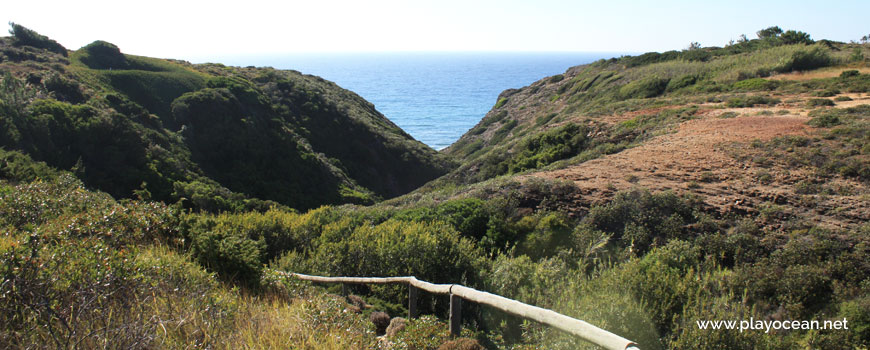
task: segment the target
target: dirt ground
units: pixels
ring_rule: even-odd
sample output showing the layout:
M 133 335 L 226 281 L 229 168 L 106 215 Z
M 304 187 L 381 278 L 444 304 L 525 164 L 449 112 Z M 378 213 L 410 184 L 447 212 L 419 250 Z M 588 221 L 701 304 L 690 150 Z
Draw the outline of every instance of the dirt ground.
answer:
M 679 193 L 690 192 L 700 195 L 707 206 L 723 214 L 730 212 L 745 213 L 757 212 L 764 205 L 777 204 L 787 209 L 783 215 L 803 218 L 828 227 L 852 227 L 870 221 L 870 189 L 858 182 L 839 178 L 830 180 L 838 185 L 852 187 L 854 195 L 845 196 L 801 195 L 794 193 L 794 184 L 811 176 L 807 170 L 786 168 L 782 166 L 760 168 L 749 160 L 741 161 L 737 155 L 751 151 L 751 143 L 755 140 L 766 141 L 780 136 L 793 135 L 809 136 L 815 131 L 807 124 L 807 111 L 786 106 L 764 108 L 712 109 L 702 110 L 698 118 L 679 124 L 673 132 L 658 136 L 634 148 L 559 170 L 535 173 L 530 176 L 572 181 L 580 190 L 584 206 L 600 203 L 610 198 L 615 192 L 637 186 L 655 191 L 672 190 Z M 852 94 L 853 101 L 837 102 L 838 108 L 870 103 L 867 96 Z M 769 174 L 774 180 L 764 185 L 758 179 L 760 173 Z M 726 112 L 739 113 L 737 117 L 725 119 L 718 117 Z M 772 115 L 758 115 L 763 111 L 772 112 Z

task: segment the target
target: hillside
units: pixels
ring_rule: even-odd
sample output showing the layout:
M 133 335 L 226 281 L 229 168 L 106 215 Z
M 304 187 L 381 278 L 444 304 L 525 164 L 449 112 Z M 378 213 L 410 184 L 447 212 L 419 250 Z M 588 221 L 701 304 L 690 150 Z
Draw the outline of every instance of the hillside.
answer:
M 865 45 L 826 42 L 793 44 L 780 41 L 756 39 L 724 48 L 703 48 L 679 52 L 654 53 L 601 61 L 568 69 L 564 74 L 545 78 L 522 89 L 505 91 L 484 119 L 445 151 L 461 161 L 462 166 L 446 177 L 450 183 L 473 183 L 504 175 L 571 180 L 583 196 L 575 206 L 588 209 L 591 204 L 605 202 L 618 191 L 638 187 L 654 190 L 674 190 L 700 195 L 706 204 L 722 214 L 755 212 L 766 204 L 785 205 L 783 215 L 810 218 L 833 228 L 855 228 L 870 219 L 867 203 L 860 197 L 867 192 L 868 170 L 860 143 L 863 136 L 847 132 L 866 127 L 864 105 L 870 104 L 867 94 L 869 72 L 862 59 L 870 53 Z M 807 122 L 830 115 L 850 115 L 848 128 Z M 843 157 L 837 160 L 810 159 L 803 151 L 814 152 L 820 157 Z M 808 193 L 794 186 L 816 188 Z
M 505 91 L 481 122 L 440 155 L 409 138 L 357 96 L 330 83 L 292 71 L 200 65 L 121 54 L 114 45 L 98 41 L 72 53 L 35 32 L 3 39 L 0 132 L 0 247 L 0 348 L 98 348 L 110 344 L 129 348 L 482 349 L 599 349 L 575 337 L 469 302 L 463 302 L 463 338 L 451 340 L 445 324 L 448 298 L 421 294 L 417 307 L 425 316 L 386 336 L 372 323 L 407 313 L 407 288 L 394 285 L 351 285 L 348 298 L 336 295 L 342 288 L 287 279 L 283 271 L 332 276 L 412 276 L 435 283 L 459 283 L 569 315 L 637 342 L 642 349 L 867 349 L 870 345 L 870 64 L 870 44 L 813 41 L 808 34 L 772 27 L 758 31 L 759 38 L 729 45 L 614 58 L 576 67 L 523 88 Z M 698 321 L 753 320 L 765 322 L 848 320 L 848 330 L 701 330 Z
M 276 203 L 303 210 L 325 204 L 366 203 L 403 194 L 446 172 L 446 162 L 431 149 L 410 137 L 357 95 L 317 77 L 269 68 L 240 68 L 211 64 L 193 65 L 185 62 L 126 55 L 113 45 L 99 40 L 69 54 L 63 47 L 51 51 L 15 36 L 0 39 L 0 70 L 4 71 L 0 147 L 21 151 L 56 168 L 71 170 L 88 185 L 122 199 L 137 196 L 168 202 L 185 199 L 185 206 L 213 211 L 265 208 Z M 45 36 L 35 42 L 53 42 Z

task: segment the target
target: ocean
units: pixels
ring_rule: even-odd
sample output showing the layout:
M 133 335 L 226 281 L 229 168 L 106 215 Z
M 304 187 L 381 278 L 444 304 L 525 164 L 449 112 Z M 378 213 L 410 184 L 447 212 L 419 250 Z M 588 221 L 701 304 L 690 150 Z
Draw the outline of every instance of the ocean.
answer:
M 495 105 L 498 94 L 507 89 L 524 87 L 544 77 L 562 73 L 570 67 L 595 61 L 602 58 L 619 57 L 625 53 L 318 53 L 308 53 L 277 56 L 237 57 L 220 59 L 223 64 L 238 66 L 269 66 L 279 69 L 290 69 L 322 77 L 358 94 L 375 105 L 376 109 L 415 138 L 437 150 L 447 147 L 478 122 Z

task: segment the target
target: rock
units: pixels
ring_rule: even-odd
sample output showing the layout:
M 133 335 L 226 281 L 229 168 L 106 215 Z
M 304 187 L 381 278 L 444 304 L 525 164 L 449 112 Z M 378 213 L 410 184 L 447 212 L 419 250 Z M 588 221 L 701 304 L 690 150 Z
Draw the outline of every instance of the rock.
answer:
M 386 330 L 390 323 L 390 317 L 387 313 L 378 311 L 373 313 L 369 316 L 371 321 L 375 326 L 375 330 L 377 335 L 381 335 L 385 334 Z
M 400 317 L 395 317 L 390 321 L 389 325 L 386 329 L 386 333 L 387 337 L 393 337 L 405 328 L 407 324 L 407 319 Z

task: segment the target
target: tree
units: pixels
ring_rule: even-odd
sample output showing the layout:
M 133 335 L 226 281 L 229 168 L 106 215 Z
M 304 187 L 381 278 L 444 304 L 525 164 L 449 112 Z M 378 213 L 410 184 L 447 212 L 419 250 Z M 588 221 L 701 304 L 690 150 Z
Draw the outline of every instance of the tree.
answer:
M 863 36 L 860 40 L 861 42 L 865 44 L 869 42 L 870 42 L 870 34 Z
M 693 50 L 697 50 L 701 48 L 701 44 L 697 42 L 691 42 L 688 47 L 687 50 L 691 51 Z
M 739 43 L 743 43 L 748 41 L 748 39 L 746 35 L 745 34 L 741 34 L 738 39 L 737 42 Z
M 814 43 L 809 34 L 801 31 L 788 30 L 780 36 L 780 38 L 784 44 L 804 44 L 808 45 Z
M 779 36 L 779 35 L 783 33 L 783 31 L 780 27 L 776 26 L 772 26 L 758 31 L 757 34 L 758 38 L 761 39 L 775 38 Z
M 57 42 L 49 38 L 23 26 L 9 21 L 10 28 L 9 33 L 14 37 L 16 45 L 22 45 L 45 49 L 62 55 L 66 57 L 68 54 L 67 50 Z

